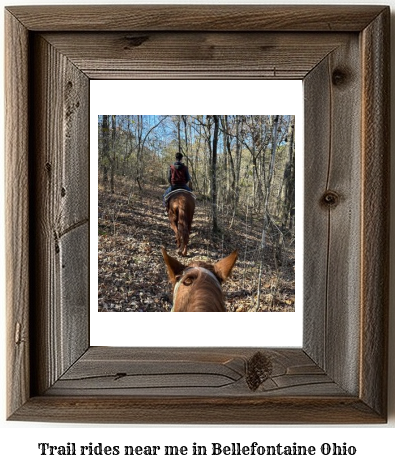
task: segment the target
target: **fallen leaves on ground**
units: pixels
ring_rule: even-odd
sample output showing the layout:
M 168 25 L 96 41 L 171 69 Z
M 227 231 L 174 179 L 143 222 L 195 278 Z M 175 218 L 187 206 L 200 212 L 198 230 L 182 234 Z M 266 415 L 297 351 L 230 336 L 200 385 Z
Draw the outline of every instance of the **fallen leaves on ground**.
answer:
M 209 204 L 198 196 L 187 258 L 177 256 L 173 230 L 172 232 L 162 202 L 163 188 L 145 186 L 142 191 L 134 187 L 125 179 L 118 179 L 115 194 L 99 186 L 98 222 L 99 226 L 98 253 L 98 310 L 118 312 L 166 312 L 171 310 L 172 301 L 171 290 L 160 249 L 164 245 L 169 254 L 185 265 L 196 259 L 214 262 L 227 255 L 235 249 L 239 249 L 239 258 L 233 270 L 232 276 L 224 285 L 228 311 L 244 312 L 249 311 L 295 311 L 294 250 L 292 243 L 282 249 L 281 268 L 270 244 L 263 250 L 260 248 L 261 236 L 259 221 L 247 227 L 243 215 L 235 220 L 230 229 L 231 219 L 223 212 L 219 214 L 221 233 L 214 236 L 211 231 Z M 259 267 L 261 258 L 263 262 L 260 295 L 258 291 Z M 259 296 L 259 310 L 256 309 Z

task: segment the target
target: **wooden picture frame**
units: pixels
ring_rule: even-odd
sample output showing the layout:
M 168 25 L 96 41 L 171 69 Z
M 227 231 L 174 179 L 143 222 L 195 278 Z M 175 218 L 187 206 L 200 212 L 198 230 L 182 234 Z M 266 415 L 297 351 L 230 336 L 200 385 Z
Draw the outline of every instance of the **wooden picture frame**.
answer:
M 389 214 L 389 7 L 372 6 L 71 6 L 10 7 L 6 8 L 6 181 L 7 255 L 7 411 L 8 420 L 109 423 L 337 423 L 385 423 L 387 418 L 387 357 Z M 89 347 L 89 83 L 91 79 L 148 79 L 303 79 L 305 98 L 305 189 L 304 336 L 302 349 L 210 348 L 129 348 Z

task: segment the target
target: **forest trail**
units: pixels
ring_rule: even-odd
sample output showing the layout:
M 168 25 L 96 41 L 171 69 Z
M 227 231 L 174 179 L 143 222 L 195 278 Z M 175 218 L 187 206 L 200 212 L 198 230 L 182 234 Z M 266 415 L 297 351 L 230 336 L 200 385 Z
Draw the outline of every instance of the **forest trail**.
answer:
M 98 310 L 120 312 L 166 312 L 171 310 L 172 304 L 171 287 L 161 252 L 161 246 L 165 247 L 168 253 L 186 265 L 196 259 L 214 263 L 238 248 L 239 258 L 233 270 L 231 278 L 223 285 L 228 311 L 256 311 L 259 260 L 264 256 L 261 284 L 261 290 L 259 311 L 294 311 L 294 254 L 293 243 L 289 243 L 289 247 L 283 246 L 282 253 L 281 274 L 270 244 L 262 251 L 260 247 L 261 235 L 261 228 L 246 216 L 236 216 L 230 229 L 231 218 L 223 207 L 219 212 L 221 232 L 215 236 L 211 233 L 209 202 L 197 194 L 196 206 L 188 248 L 188 256 L 184 258 L 178 256 L 173 232 L 162 202 L 162 197 L 165 187 L 155 187 L 147 185 L 141 190 L 125 178 L 119 177 L 117 181 L 116 190 L 114 194 L 99 185 L 98 221 L 99 225 L 98 256 Z

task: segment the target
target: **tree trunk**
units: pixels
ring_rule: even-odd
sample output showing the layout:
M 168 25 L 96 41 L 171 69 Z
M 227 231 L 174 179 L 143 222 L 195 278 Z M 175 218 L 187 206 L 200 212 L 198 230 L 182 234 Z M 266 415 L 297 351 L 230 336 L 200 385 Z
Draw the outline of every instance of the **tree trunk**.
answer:
M 218 114 L 213 116 L 214 123 L 214 127 L 212 147 L 211 177 L 211 183 L 212 217 L 212 226 L 213 232 L 218 232 L 217 207 L 217 158 L 218 142 L 219 122 L 219 118 Z
M 274 172 L 275 161 L 277 149 L 277 145 L 278 127 L 279 115 L 274 115 L 272 122 L 272 132 L 271 130 L 272 137 L 272 141 L 271 156 L 267 178 L 266 183 L 264 203 L 264 215 L 265 225 L 267 228 L 268 220 L 269 216 L 268 215 L 269 209 L 268 211 L 269 200 L 271 192 L 271 188 Z
M 108 180 L 108 170 L 110 159 L 109 131 L 109 115 L 103 115 L 102 122 L 102 129 L 101 127 L 102 135 L 102 163 L 103 177 L 102 181 L 104 186 L 107 186 Z
M 291 115 L 288 130 L 287 142 L 288 144 L 288 162 L 284 171 L 284 184 L 285 190 L 283 210 L 282 224 L 284 228 L 288 226 L 288 230 L 293 230 L 295 211 L 295 163 L 294 140 L 294 135 L 295 117 Z
M 111 134 L 112 150 L 112 154 L 110 159 L 111 165 L 110 182 L 111 192 L 114 193 L 115 191 L 115 185 L 114 181 L 116 164 L 116 128 L 117 116 L 115 115 L 111 115 L 111 123 L 112 129 Z

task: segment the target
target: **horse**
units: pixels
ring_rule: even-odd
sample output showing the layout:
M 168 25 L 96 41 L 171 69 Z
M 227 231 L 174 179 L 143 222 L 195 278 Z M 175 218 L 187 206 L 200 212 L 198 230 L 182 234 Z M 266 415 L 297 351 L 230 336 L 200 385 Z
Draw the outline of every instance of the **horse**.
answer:
M 226 308 L 222 288 L 222 284 L 230 275 L 238 256 L 237 250 L 214 264 L 207 263 L 203 261 L 195 261 L 186 266 L 167 254 L 166 250 L 162 247 L 162 255 L 166 265 L 169 278 L 173 288 L 173 306 L 172 311 L 177 312 L 225 312 Z
M 187 255 L 187 245 L 189 241 L 189 235 L 191 230 L 191 226 L 195 209 L 195 196 L 187 190 L 174 190 L 167 197 L 168 211 L 168 215 L 171 227 L 175 234 L 176 242 L 178 249 L 178 254 L 184 257 Z

